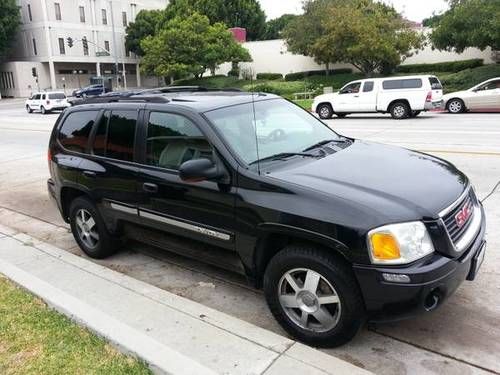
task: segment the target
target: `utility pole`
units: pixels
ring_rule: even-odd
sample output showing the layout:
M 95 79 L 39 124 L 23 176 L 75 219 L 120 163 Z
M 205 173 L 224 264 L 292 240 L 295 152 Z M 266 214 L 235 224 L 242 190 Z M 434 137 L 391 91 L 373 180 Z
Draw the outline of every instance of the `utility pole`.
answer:
M 119 80 L 118 75 L 119 75 L 118 71 L 119 65 L 118 66 L 117 51 L 116 39 L 115 30 L 114 20 L 113 7 L 112 0 L 109 0 L 110 10 L 111 20 L 112 32 L 112 36 L 113 48 L 114 52 L 113 54 L 115 62 L 115 73 L 116 77 L 117 85 L 119 85 Z

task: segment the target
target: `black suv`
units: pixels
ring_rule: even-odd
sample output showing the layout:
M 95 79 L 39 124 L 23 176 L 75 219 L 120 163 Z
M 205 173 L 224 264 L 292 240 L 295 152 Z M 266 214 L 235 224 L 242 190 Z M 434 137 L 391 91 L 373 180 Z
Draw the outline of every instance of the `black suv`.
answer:
M 449 163 L 436 157 L 396 147 L 347 138 L 336 133 L 317 118 L 288 101 L 274 95 L 239 92 L 188 92 L 183 94 L 130 97 L 110 103 L 85 104 L 65 110 L 58 119 L 51 136 L 48 155 L 51 177 L 48 188 L 64 219 L 70 223 L 75 239 L 89 257 L 103 258 L 115 253 L 123 239 L 131 238 L 244 273 L 254 286 L 263 287 L 270 309 L 283 328 L 299 340 L 317 346 L 335 346 L 350 341 L 366 319 L 377 321 L 392 320 L 435 309 L 466 279 L 473 280 L 485 254 L 485 217 L 483 208 L 466 176 Z

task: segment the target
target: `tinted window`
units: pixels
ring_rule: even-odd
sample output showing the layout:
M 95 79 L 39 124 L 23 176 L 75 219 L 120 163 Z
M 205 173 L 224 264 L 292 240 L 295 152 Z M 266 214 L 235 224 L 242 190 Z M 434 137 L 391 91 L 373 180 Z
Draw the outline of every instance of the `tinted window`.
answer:
M 62 93 L 53 93 L 49 94 L 49 99 L 64 99 L 67 97 Z
M 387 90 L 394 89 L 402 89 L 421 88 L 422 86 L 422 80 L 420 79 L 402 79 L 400 80 L 388 80 L 383 82 L 383 88 Z
M 363 92 L 369 92 L 373 91 L 374 86 L 374 82 L 372 81 L 367 81 L 366 83 L 365 81 L 363 88 Z
M 179 169 L 180 165 L 186 161 L 195 159 L 204 158 L 211 159 L 212 151 L 209 144 L 199 129 L 188 119 L 182 116 L 167 113 L 153 112 L 149 116 L 146 147 L 146 163 L 150 165 L 171 169 Z
M 498 81 L 491 81 L 481 86 L 478 90 L 493 90 L 499 88 L 500 88 L 500 80 Z
M 79 152 L 85 152 L 87 145 L 90 132 L 94 124 L 95 119 L 97 115 L 98 111 L 82 111 L 78 112 L 74 112 L 68 115 L 59 131 L 59 135 L 58 137 L 61 144 L 68 150 Z
M 40 94 L 36 94 L 33 98 L 34 100 L 38 100 L 42 97 L 41 96 Z
M 442 89 L 442 85 L 438 78 L 434 77 L 429 77 L 429 81 L 431 85 L 431 89 L 435 90 L 439 90 Z
M 98 125 L 96 133 L 94 139 L 93 150 L 93 154 L 101 156 L 105 156 L 106 147 L 106 143 L 107 129 L 110 115 L 110 111 L 106 111 L 101 118 Z
M 106 149 L 106 157 L 128 161 L 132 161 L 133 157 L 135 133 L 137 116 L 137 111 L 112 111 L 108 126 L 108 131 Z

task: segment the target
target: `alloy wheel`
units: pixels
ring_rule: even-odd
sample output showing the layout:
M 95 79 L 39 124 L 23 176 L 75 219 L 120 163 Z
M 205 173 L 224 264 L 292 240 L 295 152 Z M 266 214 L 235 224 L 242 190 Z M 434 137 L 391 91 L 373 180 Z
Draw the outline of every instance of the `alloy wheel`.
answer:
M 400 118 L 404 117 L 406 113 L 406 110 L 404 106 L 402 105 L 398 105 L 394 107 L 393 112 L 395 117 Z
M 454 113 L 458 113 L 462 111 L 462 105 L 461 101 L 457 100 L 453 100 L 455 101 L 450 102 L 448 106 L 450 112 Z
M 284 274 L 279 283 L 278 291 L 280 304 L 287 316 L 297 325 L 303 329 L 315 332 L 324 332 L 329 331 L 335 327 L 338 323 L 341 315 L 341 303 L 338 295 L 335 289 L 329 281 L 322 275 L 312 270 L 304 268 L 299 268 L 288 271 Z
M 76 214 L 75 219 L 76 226 L 80 240 L 89 248 L 94 248 L 98 245 L 99 239 L 99 235 L 97 229 L 96 223 L 94 219 L 89 211 L 85 209 L 79 209 Z

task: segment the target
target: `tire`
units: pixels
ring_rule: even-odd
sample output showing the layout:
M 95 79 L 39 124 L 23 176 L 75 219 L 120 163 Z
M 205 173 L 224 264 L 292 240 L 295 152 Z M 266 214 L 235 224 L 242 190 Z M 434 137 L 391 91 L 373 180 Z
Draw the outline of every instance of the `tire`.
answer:
M 27 113 L 31 113 L 30 114 L 33 112 L 32 108 L 28 105 L 26 105 L 26 109 Z
M 347 115 L 347 113 L 335 113 L 335 115 L 339 118 L 345 118 Z
M 333 109 L 331 105 L 327 103 L 323 103 L 325 104 L 320 104 L 317 108 L 317 113 L 321 119 L 328 119 L 332 118 L 334 111 L 333 113 Z
M 44 115 L 48 113 L 49 112 L 45 109 L 44 105 L 43 107 L 42 105 L 40 109 L 42 114 Z
M 72 232 L 75 239 L 79 246 L 85 254 L 92 258 L 99 259 L 103 259 L 112 255 L 117 251 L 119 245 L 119 241 L 109 233 L 101 216 L 94 205 L 89 199 L 82 197 L 77 197 L 71 202 L 70 209 L 70 223 Z
M 407 103 L 403 102 L 396 102 L 390 105 L 389 111 L 391 114 L 392 118 L 398 120 L 409 118 L 411 113 L 411 109 Z
M 417 117 L 421 112 L 422 111 L 411 111 L 411 113 L 410 117 L 413 118 Z
M 457 98 L 453 98 L 447 102 L 446 108 L 449 113 L 455 114 L 462 113 L 466 110 L 465 105 L 465 104 L 462 99 Z
M 325 251 L 312 247 L 297 245 L 290 245 L 273 257 L 267 267 L 264 277 L 264 291 L 268 305 L 275 318 L 286 331 L 298 340 L 307 344 L 317 347 L 335 347 L 346 343 L 354 337 L 365 321 L 365 309 L 359 288 L 350 268 L 340 260 Z M 304 286 L 309 274 L 311 280 L 320 278 L 316 288 L 308 288 L 315 291 L 324 290 L 321 294 L 324 304 L 317 297 L 317 292 L 312 293 Z M 296 281 L 296 289 L 292 288 L 288 276 Z M 325 295 L 331 297 L 329 302 L 325 302 Z M 315 317 L 319 316 L 323 323 Z M 287 308 L 284 304 L 291 306 Z M 306 315 L 304 324 L 304 314 Z

